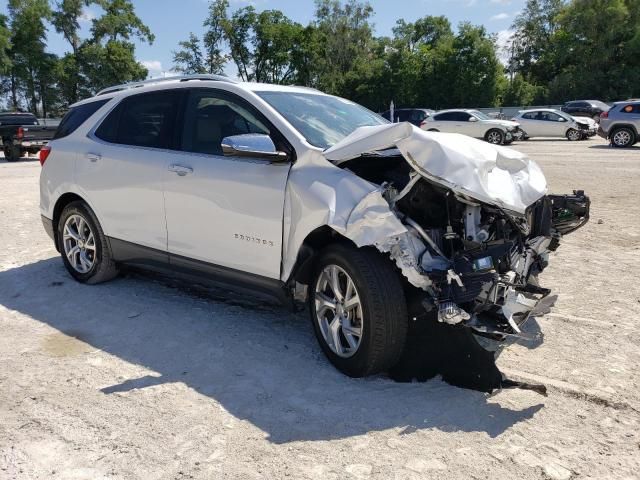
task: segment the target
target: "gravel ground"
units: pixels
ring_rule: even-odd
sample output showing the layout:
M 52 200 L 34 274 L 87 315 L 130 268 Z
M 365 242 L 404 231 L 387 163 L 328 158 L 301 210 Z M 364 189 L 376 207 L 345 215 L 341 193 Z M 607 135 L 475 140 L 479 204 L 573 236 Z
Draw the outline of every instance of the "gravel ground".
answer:
M 533 140 L 514 145 L 540 162 L 555 193 L 583 187 L 592 197 L 592 222 L 566 238 L 541 280 L 560 296 L 554 312 L 536 321 L 544 336 L 542 343 L 509 345 L 499 357 L 499 366 L 513 377 L 547 384 L 549 397 L 522 390 L 506 390 L 491 396 L 452 387 L 436 379 L 426 383 L 396 384 L 383 377 L 355 380 L 342 376 L 328 364 L 316 344 L 307 317 L 226 292 L 201 292 L 133 273 L 99 286 L 81 286 L 70 279 L 40 223 L 38 205 L 39 163 L 33 159 L 11 164 L 0 158 L 0 284 L 0 479 L 252 479 L 256 478 L 371 479 L 640 479 L 640 335 L 634 326 L 640 313 L 640 200 L 640 147 L 622 151 L 608 148 L 601 139 L 572 143 L 565 140 Z

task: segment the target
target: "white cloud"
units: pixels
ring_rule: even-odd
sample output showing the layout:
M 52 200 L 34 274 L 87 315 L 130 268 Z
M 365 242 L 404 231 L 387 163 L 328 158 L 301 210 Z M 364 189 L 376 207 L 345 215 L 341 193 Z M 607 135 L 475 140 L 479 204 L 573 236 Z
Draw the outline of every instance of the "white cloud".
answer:
M 512 0 L 490 0 L 490 3 L 494 4 L 507 5 L 511 4 L 512 2 Z
M 491 17 L 490 20 L 492 21 L 496 21 L 508 19 L 510 16 L 508 13 L 502 12 Z
M 158 72 L 158 73 L 163 71 L 161 61 L 157 60 L 144 60 L 140 62 L 140 63 L 151 72 Z
M 96 14 L 91 10 L 90 9 L 85 7 L 82 12 L 79 18 L 78 17 L 79 23 L 89 23 L 96 18 Z

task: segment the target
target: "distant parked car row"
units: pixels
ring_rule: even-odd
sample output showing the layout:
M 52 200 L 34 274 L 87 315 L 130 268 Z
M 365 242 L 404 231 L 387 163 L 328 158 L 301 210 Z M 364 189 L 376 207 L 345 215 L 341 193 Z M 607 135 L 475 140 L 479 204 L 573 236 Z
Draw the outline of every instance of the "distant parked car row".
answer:
M 533 137 L 563 137 L 571 141 L 583 140 L 598 134 L 604 138 L 609 139 L 614 147 L 631 146 L 640 140 L 640 100 L 635 99 L 616 103 L 611 107 L 602 101 L 594 100 L 577 100 L 566 102 L 560 110 L 551 108 L 539 108 L 519 111 L 511 120 L 506 120 L 500 111 L 488 114 L 472 109 L 453 109 L 437 111 L 426 108 L 403 108 L 395 109 L 392 118 L 389 110 L 380 114 L 385 118 L 394 122 L 409 122 L 427 131 L 465 134 L 495 144 L 507 145 L 516 140 L 527 140 Z

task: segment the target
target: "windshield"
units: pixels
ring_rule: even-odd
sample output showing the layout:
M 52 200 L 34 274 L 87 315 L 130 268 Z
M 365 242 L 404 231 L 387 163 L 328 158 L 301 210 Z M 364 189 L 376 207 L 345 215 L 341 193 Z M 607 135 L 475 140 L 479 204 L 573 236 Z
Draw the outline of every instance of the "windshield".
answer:
M 353 102 L 337 97 L 325 95 L 308 93 L 278 92 L 265 91 L 256 93 L 268 103 L 277 111 L 296 129 L 301 133 L 310 144 L 323 149 L 329 148 L 350 134 L 359 127 L 380 125 L 390 123 L 377 114 Z
M 492 120 L 492 118 L 485 114 L 477 110 L 473 110 L 469 112 L 481 120 Z

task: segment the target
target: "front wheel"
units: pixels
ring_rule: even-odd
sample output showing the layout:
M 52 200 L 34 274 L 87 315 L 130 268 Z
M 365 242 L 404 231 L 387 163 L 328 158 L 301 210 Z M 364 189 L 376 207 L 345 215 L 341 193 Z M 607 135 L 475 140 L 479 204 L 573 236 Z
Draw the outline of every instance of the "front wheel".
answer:
M 77 201 L 69 204 L 65 207 L 59 219 L 57 229 L 58 243 L 64 264 L 70 274 L 78 281 L 82 283 L 96 284 L 113 278 L 117 275 L 118 270 L 112 257 L 109 245 L 94 213 L 84 202 Z
M 336 244 L 325 249 L 320 255 L 316 263 L 309 296 L 311 319 L 317 339 L 325 355 L 338 370 L 351 377 L 361 377 L 385 371 L 397 363 L 404 347 L 408 325 L 406 302 L 400 279 L 389 260 L 376 251 L 366 248 L 362 249 Z
M 490 129 L 485 135 L 485 141 L 492 144 L 498 145 L 502 144 L 504 140 L 504 136 L 503 132 L 497 129 Z
M 582 133 L 575 129 L 572 128 L 567 131 L 566 136 L 569 141 L 576 141 L 581 139 L 582 137 Z

